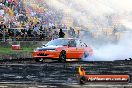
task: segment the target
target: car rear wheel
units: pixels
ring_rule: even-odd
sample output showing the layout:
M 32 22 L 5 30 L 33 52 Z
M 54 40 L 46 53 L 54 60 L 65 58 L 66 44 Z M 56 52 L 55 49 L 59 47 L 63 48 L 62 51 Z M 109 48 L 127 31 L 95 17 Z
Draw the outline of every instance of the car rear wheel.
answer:
M 87 58 L 89 55 L 89 53 L 88 52 L 84 52 L 83 57 L 83 58 Z
M 66 62 L 66 51 L 62 50 L 64 51 L 61 51 L 59 58 L 59 62 Z

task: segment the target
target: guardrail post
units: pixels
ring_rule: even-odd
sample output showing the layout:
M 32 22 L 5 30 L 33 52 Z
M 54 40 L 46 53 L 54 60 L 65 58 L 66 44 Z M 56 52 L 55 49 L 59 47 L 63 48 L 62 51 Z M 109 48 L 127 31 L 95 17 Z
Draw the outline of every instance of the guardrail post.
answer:
M 5 27 L 3 30 L 3 40 L 5 43 Z

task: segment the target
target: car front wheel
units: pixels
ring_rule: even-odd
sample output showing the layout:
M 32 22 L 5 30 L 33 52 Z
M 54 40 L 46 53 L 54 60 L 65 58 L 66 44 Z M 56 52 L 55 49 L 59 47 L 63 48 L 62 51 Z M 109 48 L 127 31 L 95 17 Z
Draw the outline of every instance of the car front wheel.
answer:
M 61 51 L 59 58 L 59 61 L 62 62 L 66 62 L 66 51 L 62 50 L 64 51 Z
M 38 62 L 43 62 L 43 58 L 35 58 L 35 61 Z

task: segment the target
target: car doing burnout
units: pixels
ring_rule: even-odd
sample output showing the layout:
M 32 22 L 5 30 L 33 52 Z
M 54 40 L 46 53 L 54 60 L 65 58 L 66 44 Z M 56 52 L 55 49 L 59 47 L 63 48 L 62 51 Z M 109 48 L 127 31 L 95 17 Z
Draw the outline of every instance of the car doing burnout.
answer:
M 61 62 L 65 62 L 69 59 L 73 59 L 72 60 L 74 59 L 81 60 L 82 58 L 91 57 L 93 53 L 93 52 L 92 48 L 88 46 L 80 40 L 79 39 L 69 38 L 57 38 L 59 39 L 55 39 L 48 42 L 47 44 L 40 47 L 36 48 L 32 54 L 32 56 L 37 62 L 40 61 L 45 61 L 43 60 L 48 59 L 57 60 Z

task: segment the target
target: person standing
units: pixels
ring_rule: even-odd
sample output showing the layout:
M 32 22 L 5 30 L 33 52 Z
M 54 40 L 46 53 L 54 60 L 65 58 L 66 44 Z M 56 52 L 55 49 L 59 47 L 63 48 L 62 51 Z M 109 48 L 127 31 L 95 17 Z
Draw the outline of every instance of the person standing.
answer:
M 65 34 L 62 30 L 63 29 L 60 29 L 59 36 L 59 38 L 64 38 Z

